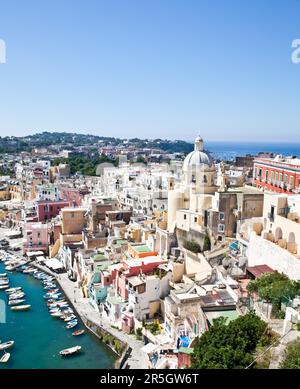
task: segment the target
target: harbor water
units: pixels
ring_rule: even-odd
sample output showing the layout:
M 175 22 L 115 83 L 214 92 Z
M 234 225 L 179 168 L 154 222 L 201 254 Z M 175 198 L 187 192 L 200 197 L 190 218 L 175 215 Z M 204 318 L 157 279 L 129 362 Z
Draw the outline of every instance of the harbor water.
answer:
M 24 274 L 20 272 L 7 272 L 4 267 L 4 264 L 0 262 L 0 273 L 7 273 L 10 280 L 10 287 L 21 287 L 26 294 L 26 304 L 31 304 L 31 310 L 20 312 L 11 311 L 7 303 L 7 296 L 4 291 L 0 291 L 0 304 L 4 305 L 3 300 L 6 306 L 5 313 L 5 323 L 0 323 L 0 339 L 2 343 L 11 340 L 15 341 L 14 346 L 7 350 L 11 355 L 8 363 L 0 364 L 0 369 L 94 369 L 113 368 L 116 358 L 112 351 L 97 338 L 86 330 L 86 333 L 80 336 L 72 336 L 72 332 L 76 329 L 83 328 L 81 322 L 75 329 L 66 329 L 63 321 L 53 317 L 49 314 L 46 302 L 43 296 L 46 292 L 43 288 L 41 282 L 30 275 Z M 81 353 L 66 357 L 61 357 L 58 352 L 62 350 L 77 345 L 82 347 Z M 0 351 L 0 358 L 4 352 Z

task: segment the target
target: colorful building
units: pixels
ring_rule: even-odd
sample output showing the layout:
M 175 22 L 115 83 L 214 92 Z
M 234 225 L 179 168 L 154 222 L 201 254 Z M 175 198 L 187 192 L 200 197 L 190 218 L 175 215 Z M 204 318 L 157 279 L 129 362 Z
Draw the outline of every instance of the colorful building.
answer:
M 273 192 L 291 194 L 300 193 L 300 159 L 294 158 L 285 158 L 278 156 L 273 159 L 267 158 L 255 159 L 254 164 L 254 172 L 253 185 L 259 188 Z

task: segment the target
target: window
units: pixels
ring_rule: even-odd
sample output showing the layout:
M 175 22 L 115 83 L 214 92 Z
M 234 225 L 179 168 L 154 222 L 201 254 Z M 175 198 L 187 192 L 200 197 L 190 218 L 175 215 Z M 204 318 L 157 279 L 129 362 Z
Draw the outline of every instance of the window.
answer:
M 225 230 L 225 226 L 223 224 L 219 224 L 218 227 L 218 231 L 219 233 L 223 233 Z
M 286 184 L 288 179 L 288 175 L 286 173 L 284 176 L 284 183 Z
M 184 220 L 188 219 L 187 218 L 187 215 L 185 213 L 184 215 Z
M 220 221 L 224 221 L 225 219 L 225 213 L 224 212 L 220 212 L 219 215 L 219 219 Z
M 197 223 L 197 217 L 194 217 L 194 222 Z
M 294 184 L 294 176 L 290 176 L 290 184 L 293 188 Z
M 266 182 L 268 180 L 269 172 L 270 171 L 266 170 L 265 175 Z
M 280 182 L 282 182 L 283 176 L 281 172 L 280 175 Z
M 275 176 L 275 180 L 278 181 L 278 172 L 276 172 Z

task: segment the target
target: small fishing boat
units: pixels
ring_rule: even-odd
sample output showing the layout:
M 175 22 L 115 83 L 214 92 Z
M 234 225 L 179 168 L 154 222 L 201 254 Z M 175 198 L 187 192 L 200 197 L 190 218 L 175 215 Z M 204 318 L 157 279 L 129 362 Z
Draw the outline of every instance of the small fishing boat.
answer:
M 0 279 L 5 278 L 7 277 L 7 273 L 0 273 Z
M 0 285 L 0 290 L 7 290 L 9 288 L 9 284 L 4 285 L 6 284 L 2 285 Z
M 10 358 L 10 353 L 5 353 L 0 359 L 0 363 L 7 363 Z
M 76 346 L 66 349 L 60 351 L 59 354 L 62 356 L 67 356 L 77 353 L 81 351 L 81 346 Z
M 14 341 L 6 341 L 8 342 L 0 343 L 0 350 L 5 350 L 13 346 L 14 345 Z
M 74 336 L 79 336 L 85 333 L 85 330 L 84 329 L 80 329 L 75 331 L 71 334 Z
M 71 321 L 66 325 L 66 329 L 70 329 L 76 327 L 78 325 L 78 321 L 76 320 L 72 321 Z
M 9 283 L 9 279 L 8 278 L 4 278 L 0 280 L 0 285 L 1 285 Z
M 65 322 L 70 322 L 75 320 L 76 318 L 76 316 L 72 314 L 72 315 L 69 316 L 64 319 Z
M 30 309 L 31 307 L 31 305 L 29 304 L 25 305 L 13 306 L 12 305 L 11 310 L 16 311 L 26 311 Z

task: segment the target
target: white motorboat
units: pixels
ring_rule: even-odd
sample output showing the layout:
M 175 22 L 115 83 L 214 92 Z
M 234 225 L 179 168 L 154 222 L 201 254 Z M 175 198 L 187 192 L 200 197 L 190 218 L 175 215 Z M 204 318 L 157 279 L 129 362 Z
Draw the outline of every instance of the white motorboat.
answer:
M 0 291 L 3 290 L 5 290 L 9 288 L 9 284 L 4 285 L 6 284 L 2 285 L 0 285 Z
M 10 353 L 5 353 L 0 359 L 0 363 L 7 363 L 10 358 L 11 353 L 10 355 Z
M 13 346 L 14 345 L 14 341 L 6 341 L 8 342 L 0 343 L 0 350 L 5 350 Z
M 78 321 L 76 320 L 72 321 L 71 321 L 66 325 L 66 329 L 70 329 L 76 327 L 78 325 Z
M 0 273 L 0 279 L 5 278 L 7 277 L 7 273 Z
M 77 353 L 81 351 L 81 346 L 76 346 L 66 349 L 60 351 L 59 354 L 62 356 L 67 356 Z
M 13 306 L 11 308 L 12 311 L 26 311 L 30 309 L 31 307 L 31 305 L 29 304 L 25 305 Z
M 23 287 L 13 287 L 6 290 L 7 295 L 8 294 L 13 294 L 19 292 L 21 292 L 22 288 Z
M 11 306 L 18 305 L 23 303 L 27 300 L 23 299 L 18 299 L 14 300 L 11 300 L 7 303 Z
M 25 293 L 23 292 L 17 292 L 19 293 L 15 293 L 9 294 L 9 300 L 21 299 L 21 298 L 25 297 Z

